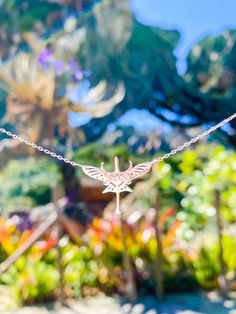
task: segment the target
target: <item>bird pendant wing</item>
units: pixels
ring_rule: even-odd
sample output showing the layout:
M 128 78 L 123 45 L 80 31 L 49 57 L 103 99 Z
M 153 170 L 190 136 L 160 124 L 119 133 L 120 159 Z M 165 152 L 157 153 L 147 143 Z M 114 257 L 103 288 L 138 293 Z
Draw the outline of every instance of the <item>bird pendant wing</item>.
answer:
M 97 167 L 84 165 L 81 167 L 83 171 L 86 175 L 90 177 L 101 181 L 105 183 L 106 183 L 108 178 L 107 177 L 107 172 L 103 169 Z
M 152 166 L 152 164 L 151 162 L 147 162 L 145 163 L 141 163 L 131 168 L 126 171 L 125 170 L 125 174 L 128 174 L 130 176 L 131 180 L 135 179 L 144 175 L 149 172 Z
M 92 178 L 102 181 L 105 185 L 110 185 L 115 179 L 116 183 L 118 189 L 119 186 L 120 190 L 127 190 L 127 184 L 128 186 L 131 182 L 131 181 L 146 174 L 146 173 L 150 171 L 152 164 L 151 162 L 145 162 L 147 163 L 142 163 L 130 168 L 127 170 L 123 172 L 118 173 L 117 178 L 114 178 L 114 173 L 113 175 L 109 173 L 104 169 L 92 166 L 86 165 L 81 166 L 82 169 L 85 174 Z

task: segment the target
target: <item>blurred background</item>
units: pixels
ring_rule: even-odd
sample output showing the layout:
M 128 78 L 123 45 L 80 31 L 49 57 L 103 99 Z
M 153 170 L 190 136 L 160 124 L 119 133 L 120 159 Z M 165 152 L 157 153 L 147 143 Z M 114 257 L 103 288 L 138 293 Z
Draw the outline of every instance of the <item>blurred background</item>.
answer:
M 115 201 L 113 194 L 102 194 L 103 184 L 85 177 L 79 169 L 47 156 L 41 152 L 1 133 L 0 140 L 0 313 L 77 313 L 96 314 L 99 307 L 101 314 L 112 311 L 116 314 L 213 313 L 236 314 L 236 119 L 226 125 L 190 148 L 154 166 L 150 174 L 133 185 L 133 193 L 122 195 L 121 205 L 124 212 L 120 217 L 114 214 Z M 113 171 L 113 158 L 118 155 L 123 170 L 127 169 L 130 160 L 137 163 L 151 160 L 170 151 L 234 113 L 236 109 L 236 3 L 232 0 L 185 1 L 155 0 L 0 0 L 0 126 L 34 143 L 79 163 L 99 166 L 102 161 L 108 171 Z

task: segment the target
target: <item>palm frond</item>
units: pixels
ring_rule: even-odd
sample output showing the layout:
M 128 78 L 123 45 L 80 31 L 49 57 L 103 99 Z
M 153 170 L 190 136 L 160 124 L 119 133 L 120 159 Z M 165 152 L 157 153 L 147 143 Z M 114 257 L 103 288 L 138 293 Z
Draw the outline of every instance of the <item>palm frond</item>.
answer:
M 102 98 L 105 94 L 106 90 L 104 90 L 104 87 L 108 84 L 102 80 L 99 84 L 94 87 L 88 95 L 83 98 L 79 104 L 71 104 L 69 110 L 75 112 L 84 112 L 89 113 L 94 117 L 98 118 L 108 114 L 112 111 L 115 106 L 122 101 L 125 95 L 125 88 L 123 83 L 121 81 L 118 85 L 113 95 L 109 98 L 105 100 L 102 100 Z

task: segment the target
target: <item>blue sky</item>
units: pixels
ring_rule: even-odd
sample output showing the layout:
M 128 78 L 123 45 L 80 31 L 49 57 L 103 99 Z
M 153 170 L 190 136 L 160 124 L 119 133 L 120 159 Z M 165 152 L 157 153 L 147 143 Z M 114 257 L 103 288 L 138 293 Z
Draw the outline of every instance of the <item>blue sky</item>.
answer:
M 180 31 L 182 36 L 180 44 L 176 52 L 176 54 L 179 59 L 178 66 L 179 72 L 184 72 L 185 66 L 184 60 L 191 46 L 207 34 L 217 34 L 228 28 L 236 28 L 236 0 L 154 0 L 130 0 L 132 8 L 138 20 L 145 24 L 156 26 L 159 26 L 166 29 L 176 29 Z

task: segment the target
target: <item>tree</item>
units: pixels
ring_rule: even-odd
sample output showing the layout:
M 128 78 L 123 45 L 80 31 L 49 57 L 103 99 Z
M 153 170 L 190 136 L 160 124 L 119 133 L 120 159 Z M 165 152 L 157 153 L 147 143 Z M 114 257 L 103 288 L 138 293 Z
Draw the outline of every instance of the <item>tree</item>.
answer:
M 235 51 L 235 30 L 229 30 L 216 37 L 208 36 L 192 48 L 187 58 L 187 69 L 186 74 L 182 76 L 177 72 L 174 51 L 178 45 L 180 37 L 180 32 L 173 30 L 168 31 L 157 27 L 151 27 L 143 25 L 135 20 L 129 8 L 127 1 L 105 0 L 90 3 L 91 9 L 87 15 L 79 15 L 77 9 L 73 9 L 76 16 L 78 27 L 83 27 L 86 31 L 86 37 L 81 44 L 77 57 L 82 66 L 91 71 L 90 81 L 95 84 L 102 79 L 109 81 L 111 85 L 116 84 L 118 80 L 123 80 L 126 88 L 126 96 L 122 103 L 118 106 L 108 115 L 99 119 L 94 119 L 80 128 L 86 135 L 86 141 L 93 141 L 99 138 L 106 130 L 109 123 L 118 119 L 123 113 L 132 108 L 144 108 L 157 117 L 173 126 L 177 126 L 184 130 L 190 127 L 198 127 L 218 122 L 235 111 L 235 63 L 234 59 Z M 231 131 L 221 130 L 235 147 L 236 143 L 236 121 L 230 121 Z M 68 16 L 67 6 L 61 3 L 57 9 L 66 13 L 63 24 Z M 57 39 L 57 29 L 55 25 L 51 27 L 47 26 Z M 54 10 L 50 9 L 47 14 Z M 11 12 L 8 8 L 7 13 Z
M 87 23 L 88 33 L 87 41 L 83 45 L 80 55 L 87 67 L 91 69 L 93 79 L 103 76 L 111 81 L 115 78 L 123 78 L 126 88 L 126 97 L 120 106 L 114 109 L 111 114 L 100 121 L 92 121 L 83 128 L 87 130 L 95 126 L 100 129 L 95 135 L 90 133 L 89 140 L 95 136 L 99 137 L 106 128 L 107 123 L 122 115 L 127 110 L 134 107 L 148 109 L 152 114 L 174 126 L 178 126 L 182 128 L 197 127 L 207 124 L 216 123 L 235 112 L 235 75 L 236 67 L 234 59 L 236 43 L 234 30 L 225 31 L 222 35 L 214 37 L 209 36 L 192 48 L 187 59 L 188 64 L 186 74 L 182 76 L 178 74 L 176 67 L 176 58 L 173 52 L 177 47 L 181 35 L 176 31 L 166 31 L 158 27 L 154 28 L 142 25 L 134 19 L 126 5 L 122 2 L 112 11 L 106 12 L 106 23 L 101 24 L 104 11 L 101 4 L 97 5 L 93 21 Z M 232 129 L 230 133 L 223 131 L 234 146 L 236 143 L 236 122 L 232 121 L 230 125 Z M 118 25 L 121 30 L 118 37 L 116 30 Z M 95 56 L 89 58 L 95 50 Z

